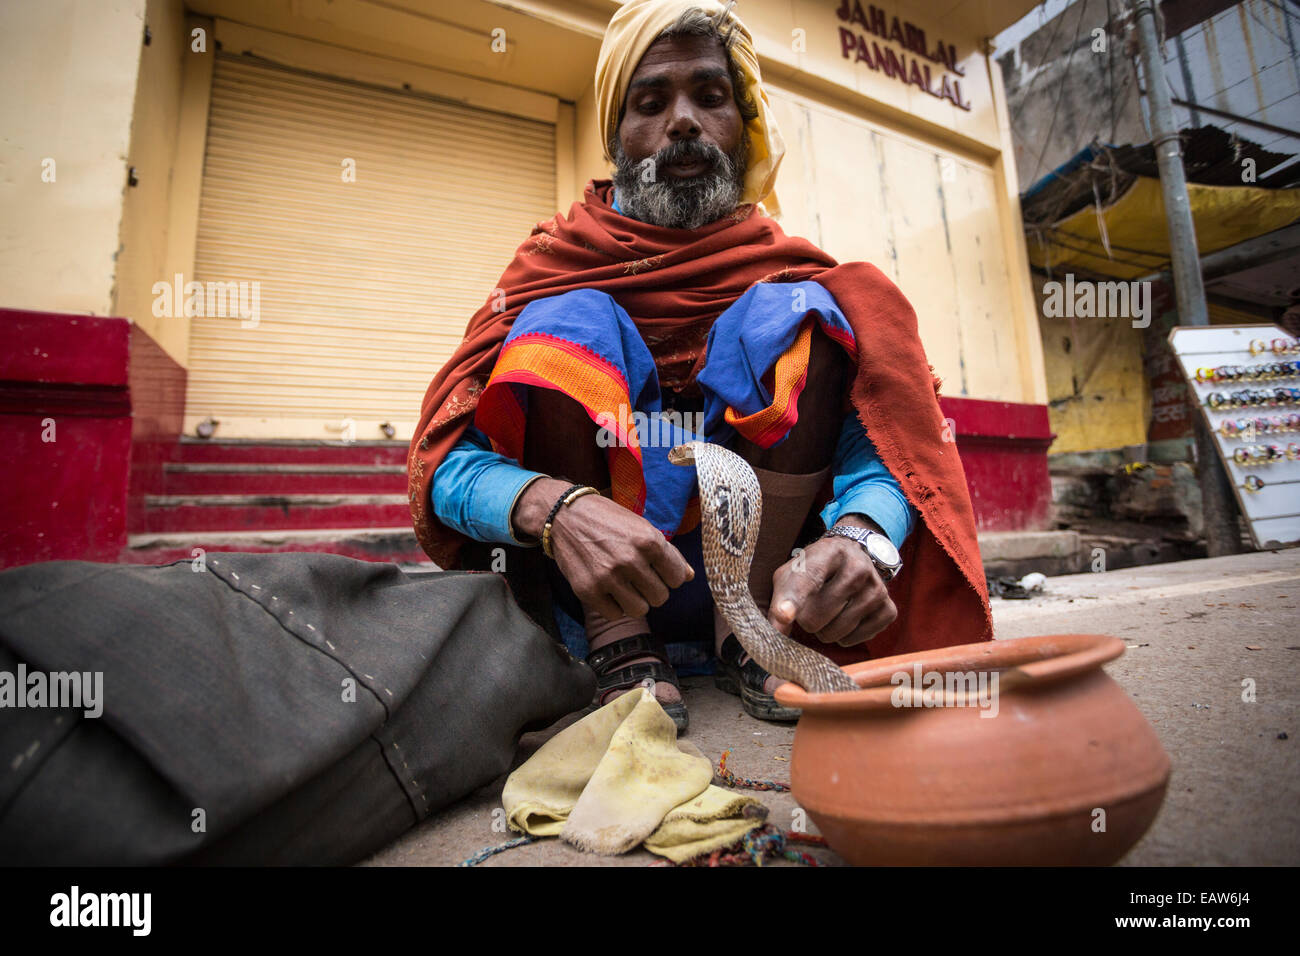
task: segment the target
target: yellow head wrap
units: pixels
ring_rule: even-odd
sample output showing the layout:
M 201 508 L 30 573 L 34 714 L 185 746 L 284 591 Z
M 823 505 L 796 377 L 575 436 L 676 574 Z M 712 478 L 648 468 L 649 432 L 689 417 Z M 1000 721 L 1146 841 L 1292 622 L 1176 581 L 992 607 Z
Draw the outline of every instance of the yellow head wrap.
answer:
M 663 30 L 669 26 L 686 10 L 693 7 L 703 9 L 715 18 L 726 8 L 717 0 L 630 0 L 612 16 L 605 33 L 597 64 L 595 83 L 597 118 L 607 161 L 613 162 L 608 144 L 617 131 L 621 108 L 633 75 L 642 57 Z M 765 211 L 772 216 L 779 215 L 780 209 L 774 190 L 775 179 L 785 147 L 763 88 L 752 36 L 733 10 L 727 16 L 737 36 L 730 53 L 744 79 L 744 86 L 758 109 L 758 116 L 746 123 L 745 132 L 749 142 L 748 162 L 741 199 L 742 203 L 763 203 Z

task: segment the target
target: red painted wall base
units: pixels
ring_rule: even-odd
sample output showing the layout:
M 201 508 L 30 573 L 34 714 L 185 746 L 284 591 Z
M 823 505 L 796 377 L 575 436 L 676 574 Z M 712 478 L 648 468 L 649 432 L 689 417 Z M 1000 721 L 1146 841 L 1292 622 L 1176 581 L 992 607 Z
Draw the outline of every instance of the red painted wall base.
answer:
M 1047 406 L 962 398 L 940 397 L 940 406 L 956 439 L 971 496 L 978 530 L 986 531 L 1044 530 L 1048 526 L 1051 510 L 1051 483 L 1048 468 L 1047 452 L 1053 440 Z
M 132 356 L 159 350 L 156 344 L 125 319 L 0 310 L 6 342 L 0 361 L 0 440 L 11 454 L 4 466 L 4 494 L 0 498 L 0 568 L 53 559 L 115 560 L 126 540 L 128 483 L 132 441 Z

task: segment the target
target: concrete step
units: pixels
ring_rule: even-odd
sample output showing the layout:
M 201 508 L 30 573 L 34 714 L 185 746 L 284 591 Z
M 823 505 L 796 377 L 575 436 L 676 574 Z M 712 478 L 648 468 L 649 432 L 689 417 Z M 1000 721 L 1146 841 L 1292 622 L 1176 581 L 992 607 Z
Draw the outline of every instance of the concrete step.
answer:
M 1083 570 L 1080 537 L 1077 531 L 1063 530 L 1059 531 L 1030 531 L 982 532 L 977 536 L 986 576 L 995 577 L 1012 575 L 1017 577 L 1035 571 L 1048 575 L 1070 574 Z
M 420 548 L 408 523 L 402 526 L 360 529 L 352 528 L 269 531 L 219 531 L 130 535 L 127 547 L 118 558 L 121 562 L 136 564 L 161 564 L 194 559 L 198 548 L 204 553 L 230 551 L 259 553 L 274 552 L 325 552 L 366 560 L 391 562 L 428 569 L 437 569 Z
M 1122 569 L 1206 557 L 1205 541 L 1185 532 L 1130 522 L 1098 522 L 1073 530 L 1005 532 L 983 532 L 978 535 L 986 576 L 991 578 L 1009 576 L 1020 577 L 1034 571 L 1050 576 Z
M 406 494 L 305 494 L 231 495 L 212 494 L 208 495 L 145 495 L 141 533 L 249 531 L 260 529 L 295 529 L 396 527 L 409 519 L 409 504 Z
M 366 464 L 406 465 L 408 448 L 407 442 L 309 442 L 288 440 L 280 441 L 201 440 L 183 437 L 170 452 L 169 460 L 181 462 L 208 463 L 302 464 L 311 463 L 353 465 Z
M 405 467 L 401 464 L 259 463 L 234 463 L 168 462 L 163 465 L 162 495 L 171 496 L 196 495 L 248 495 L 404 493 L 407 484 Z

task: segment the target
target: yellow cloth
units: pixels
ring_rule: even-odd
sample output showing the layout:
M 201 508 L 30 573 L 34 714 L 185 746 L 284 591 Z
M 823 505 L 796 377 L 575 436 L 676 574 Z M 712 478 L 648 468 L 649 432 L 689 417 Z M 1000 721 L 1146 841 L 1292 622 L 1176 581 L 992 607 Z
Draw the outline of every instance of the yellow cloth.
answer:
M 606 29 L 597 63 L 595 89 L 598 128 L 601 132 L 606 159 L 613 162 L 608 145 L 617 130 L 620 113 L 632 77 L 642 57 L 661 31 L 671 25 L 685 9 L 699 7 L 717 16 L 725 7 L 717 0 L 630 0 L 613 15 Z M 738 37 L 730 53 L 745 78 L 745 86 L 758 108 L 758 116 L 746 124 L 749 152 L 741 203 L 762 203 L 765 212 L 772 217 L 780 215 L 780 206 L 775 193 L 775 178 L 786 148 L 762 86 L 760 71 L 751 35 L 733 9 L 728 16 Z
M 502 799 L 511 829 L 537 836 L 557 836 L 582 850 L 607 855 L 621 854 L 643 843 L 648 850 L 678 863 L 732 844 L 763 823 L 767 810 L 753 797 L 737 795 L 712 785 L 713 765 L 693 745 L 676 739 L 676 727 L 651 693 L 645 687 L 618 698 L 553 737 L 507 778 Z
M 679 863 L 736 843 L 748 832 L 763 825 L 767 809 L 751 797 L 736 794 L 711 784 L 702 794 L 670 811 L 659 826 L 644 842 L 645 849 Z M 762 816 L 745 815 L 748 807 L 761 810 Z

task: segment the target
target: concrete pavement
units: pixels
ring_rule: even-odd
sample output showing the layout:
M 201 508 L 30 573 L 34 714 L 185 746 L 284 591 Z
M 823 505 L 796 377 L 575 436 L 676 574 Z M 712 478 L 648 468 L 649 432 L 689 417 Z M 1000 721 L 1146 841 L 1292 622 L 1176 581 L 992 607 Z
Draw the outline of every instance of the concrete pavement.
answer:
M 1022 601 L 993 600 L 995 626 L 998 639 L 1053 633 L 1105 633 L 1122 637 L 1129 646 L 1124 656 L 1106 666 L 1156 728 L 1174 766 L 1166 803 L 1151 830 L 1125 859 L 1123 865 L 1295 865 L 1300 863 L 1300 764 L 1296 750 L 1300 725 L 1300 549 L 1049 578 L 1045 593 Z M 755 721 L 742 712 L 738 699 L 715 690 L 710 678 L 690 678 L 684 682 L 692 723 L 688 738 L 716 763 L 722 751 L 730 748 L 729 768 L 743 776 L 787 780 L 793 727 Z M 450 865 L 513 835 L 493 830 L 504 776 L 417 827 L 368 861 L 368 865 Z M 507 851 L 486 861 L 485 866 L 573 865 L 644 866 L 658 858 L 642 850 L 612 859 L 583 854 L 553 839 Z M 774 823 L 790 830 L 796 805 L 791 794 L 760 793 Z M 545 732 L 525 737 L 520 762 L 575 716 Z M 1255 701 L 1243 702 L 1243 681 L 1254 681 Z M 820 851 L 822 860 L 839 862 L 833 853 Z
M 1174 765 L 1165 805 L 1150 832 L 1123 861 L 1126 865 L 1297 865 L 1300 861 L 1300 757 L 1296 749 L 1300 724 L 1300 551 L 1291 549 L 1048 579 L 1046 595 L 1032 600 L 995 602 L 996 633 L 999 638 L 1079 631 L 1113 634 L 1126 640 L 1126 654 L 1106 667 L 1154 726 Z M 1255 702 L 1243 702 L 1243 681 L 1254 680 Z

